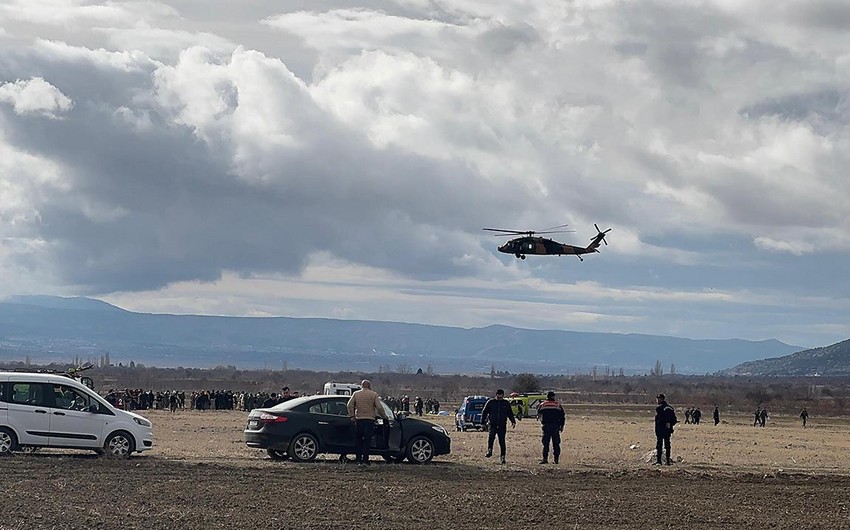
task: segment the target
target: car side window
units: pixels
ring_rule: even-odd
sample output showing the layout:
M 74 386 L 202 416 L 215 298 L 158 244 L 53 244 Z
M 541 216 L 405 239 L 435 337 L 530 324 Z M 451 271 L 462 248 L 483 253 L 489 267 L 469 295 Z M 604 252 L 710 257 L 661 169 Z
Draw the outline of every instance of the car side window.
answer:
M 347 400 L 345 401 L 336 401 L 331 403 L 331 408 L 329 411 L 330 414 L 334 414 L 340 416 L 348 416 Z
M 322 401 L 309 406 L 308 412 L 316 414 L 324 414 L 342 416 L 348 416 L 347 401 Z
M 308 413 L 319 414 L 325 414 L 327 410 L 326 402 L 320 402 L 311 405 L 308 409 Z
M 76 410 L 81 411 L 86 409 L 90 403 L 90 398 L 83 393 L 69 386 L 58 384 L 52 385 L 54 400 L 54 408 L 69 410 Z
M 22 404 L 38 406 L 45 406 L 44 384 L 36 383 L 16 382 L 10 384 L 10 403 Z

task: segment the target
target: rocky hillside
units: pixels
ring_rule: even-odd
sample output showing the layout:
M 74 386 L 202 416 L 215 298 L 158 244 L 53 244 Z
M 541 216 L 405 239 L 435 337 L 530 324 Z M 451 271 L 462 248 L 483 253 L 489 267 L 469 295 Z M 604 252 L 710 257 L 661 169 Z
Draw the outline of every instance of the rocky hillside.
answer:
M 829 346 L 810 349 L 784 356 L 742 363 L 722 373 L 728 375 L 798 376 L 843 376 L 850 375 L 850 339 Z

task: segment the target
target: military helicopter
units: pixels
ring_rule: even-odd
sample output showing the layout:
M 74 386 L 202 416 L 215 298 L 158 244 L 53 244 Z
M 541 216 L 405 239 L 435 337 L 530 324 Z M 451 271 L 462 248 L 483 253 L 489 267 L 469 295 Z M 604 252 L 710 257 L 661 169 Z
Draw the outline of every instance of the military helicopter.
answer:
M 557 242 L 540 236 L 549 234 L 569 232 L 574 230 L 564 230 L 567 225 L 561 225 L 541 231 L 525 230 L 516 230 L 484 228 L 484 231 L 496 232 L 496 236 L 521 236 L 508 241 L 503 245 L 498 247 L 499 252 L 513 254 L 517 257 L 524 260 L 527 254 L 542 255 L 575 255 L 583 262 L 581 255 L 597 252 L 601 242 L 607 244 L 605 236 L 612 228 L 602 231 L 594 224 L 598 234 L 591 238 L 591 242 L 586 248 Z

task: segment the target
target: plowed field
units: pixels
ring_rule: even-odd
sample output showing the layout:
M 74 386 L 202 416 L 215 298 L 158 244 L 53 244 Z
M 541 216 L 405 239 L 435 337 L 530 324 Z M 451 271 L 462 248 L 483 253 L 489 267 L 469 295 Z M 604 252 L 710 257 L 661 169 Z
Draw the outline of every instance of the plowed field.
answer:
M 427 529 L 668 528 L 708 529 L 725 528 L 850 528 L 850 422 L 845 419 L 811 420 L 812 428 L 802 429 L 795 418 L 773 418 L 765 428 L 753 428 L 745 416 L 725 418 L 721 425 L 679 425 L 673 438 L 674 466 L 657 468 L 645 461 L 654 444 L 650 411 L 586 407 L 569 409 L 561 465 L 539 465 L 539 426 L 526 419 L 508 434 L 508 462 L 505 466 L 483 458 L 487 435 L 477 432 L 452 432 L 453 453 L 424 466 L 378 463 L 365 467 L 339 463 L 332 456 L 307 464 L 271 461 L 264 452 L 244 447 L 241 431 L 246 414 L 233 412 L 147 412 L 154 425 L 156 449 L 125 461 L 116 461 L 80 452 L 47 450 L 0 459 L 0 530 L 24 528 L 145 528 Z M 431 416 L 431 420 L 452 428 L 452 418 Z

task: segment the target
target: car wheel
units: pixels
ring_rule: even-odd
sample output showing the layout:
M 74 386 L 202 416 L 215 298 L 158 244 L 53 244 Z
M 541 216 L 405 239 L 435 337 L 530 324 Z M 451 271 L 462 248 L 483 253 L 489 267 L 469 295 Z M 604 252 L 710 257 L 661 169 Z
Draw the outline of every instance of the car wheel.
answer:
M 406 451 L 408 460 L 412 463 L 419 464 L 430 462 L 434 455 L 434 443 L 428 438 L 423 436 L 419 436 L 412 439 L 409 443 Z
M 312 435 L 308 433 L 302 433 L 294 437 L 289 448 L 288 453 L 293 460 L 301 462 L 306 462 L 314 460 L 317 456 L 319 447 L 317 439 Z
M 0 456 L 7 456 L 17 449 L 17 439 L 15 433 L 9 429 L 4 427 L 5 428 L 0 428 Z
M 285 451 L 271 448 L 267 448 L 267 454 L 274 460 L 285 460 L 289 459 L 289 455 Z
M 107 456 L 115 458 L 120 458 L 124 459 L 129 458 L 131 454 L 135 451 L 135 443 L 133 438 L 129 433 L 122 431 L 117 431 L 117 432 L 110 434 L 103 446 Z

